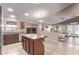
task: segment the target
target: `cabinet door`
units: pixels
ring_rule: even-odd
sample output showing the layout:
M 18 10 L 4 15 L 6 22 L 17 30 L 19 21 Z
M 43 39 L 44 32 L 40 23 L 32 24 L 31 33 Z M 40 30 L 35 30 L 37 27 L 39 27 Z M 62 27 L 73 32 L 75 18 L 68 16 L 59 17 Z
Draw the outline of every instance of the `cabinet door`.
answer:
M 14 34 L 11 36 L 12 42 L 18 42 L 19 40 L 19 34 Z M 13 39 L 12 40 L 12 38 L 13 38 Z
M 34 42 L 31 38 L 29 41 L 30 46 L 29 44 L 30 48 L 29 49 L 29 54 L 34 55 Z
M 3 37 L 4 41 L 4 45 L 11 44 L 14 38 L 13 39 L 11 35 L 4 35 L 4 39 Z
M 22 46 L 25 51 L 24 43 L 24 39 L 22 37 Z
M 0 45 L 0 56 L 2 53 L 2 49 Z
M 34 55 L 44 55 L 44 47 L 43 42 L 43 38 L 41 39 L 34 40 Z
M 27 53 L 27 42 L 25 38 L 26 37 L 22 37 L 22 44 L 23 48 Z
M 26 44 L 25 42 L 26 46 L 26 50 L 28 54 L 30 52 L 29 48 L 30 48 L 29 44 L 29 40 L 30 39 L 26 38 Z
M 22 37 L 22 45 L 24 50 L 28 53 L 29 53 L 29 39 L 25 37 Z
M 20 22 L 21 29 L 24 29 L 25 27 L 25 22 Z

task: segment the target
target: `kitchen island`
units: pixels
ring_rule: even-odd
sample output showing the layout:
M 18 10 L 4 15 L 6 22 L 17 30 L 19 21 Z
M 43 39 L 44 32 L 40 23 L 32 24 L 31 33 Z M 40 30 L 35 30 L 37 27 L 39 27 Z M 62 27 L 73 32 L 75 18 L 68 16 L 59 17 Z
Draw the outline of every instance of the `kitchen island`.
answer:
M 33 55 L 44 55 L 44 38 L 46 38 L 46 36 L 34 34 L 23 34 L 22 37 L 22 44 L 23 48 L 28 54 Z

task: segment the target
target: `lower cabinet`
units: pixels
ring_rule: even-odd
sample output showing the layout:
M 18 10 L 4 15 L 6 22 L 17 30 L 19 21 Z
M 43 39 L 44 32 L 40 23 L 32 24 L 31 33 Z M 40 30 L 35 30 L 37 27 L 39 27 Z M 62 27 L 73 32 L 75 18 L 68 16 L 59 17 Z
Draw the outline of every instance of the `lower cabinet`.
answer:
M 22 45 L 24 50 L 28 53 L 29 53 L 29 49 L 30 45 L 29 47 L 29 41 L 26 37 L 22 37 Z
M 19 34 L 12 34 L 10 35 L 3 35 L 4 44 L 3 42 L 4 45 L 15 43 L 19 41 Z
M 43 38 L 35 39 L 35 40 L 22 36 L 22 44 L 23 48 L 28 54 L 33 55 L 44 55 L 44 47 L 43 43 L 44 39 Z
M 2 49 L 0 45 L 0 56 L 2 53 Z

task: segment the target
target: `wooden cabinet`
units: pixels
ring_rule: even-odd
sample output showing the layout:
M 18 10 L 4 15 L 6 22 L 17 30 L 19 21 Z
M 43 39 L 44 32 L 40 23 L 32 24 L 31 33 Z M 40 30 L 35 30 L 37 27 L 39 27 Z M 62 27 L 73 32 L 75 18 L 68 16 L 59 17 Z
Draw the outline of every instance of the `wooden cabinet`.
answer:
M 24 29 L 25 27 L 25 22 L 20 22 L 21 29 Z
M 23 48 L 28 54 L 33 55 L 44 55 L 44 45 L 43 44 L 44 38 L 41 38 L 33 40 L 33 39 L 22 36 L 22 44 Z
M 29 44 L 30 42 L 30 50 L 29 48 L 30 52 L 28 52 L 32 55 L 44 55 L 44 47 L 43 43 L 44 39 L 40 38 L 41 39 L 32 40 L 31 38 Z
M 0 45 L 0 56 L 2 53 L 2 49 Z
M 28 53 L 29 53 L 29 41 L 26 37 L 22 36 L 22 45 L 24 50 Z
M 5 45 L 17 42 L 19 41 L 19 34 L 13 34 L 9 35 L 5 35 L 3 36 L 4 44 Z

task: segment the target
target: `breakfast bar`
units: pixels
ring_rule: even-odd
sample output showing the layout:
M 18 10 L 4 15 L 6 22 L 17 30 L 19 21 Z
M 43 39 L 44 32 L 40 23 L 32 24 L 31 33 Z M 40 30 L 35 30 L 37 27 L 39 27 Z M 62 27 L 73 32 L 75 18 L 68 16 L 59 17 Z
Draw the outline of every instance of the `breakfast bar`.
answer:
M 44 55 L 44 38 L 46 38 L 46 36 L 34 34 L 23 34 L 22 37 L 22 44 L 23 48 L 26 52 L 27 53 L 31 55 Z

